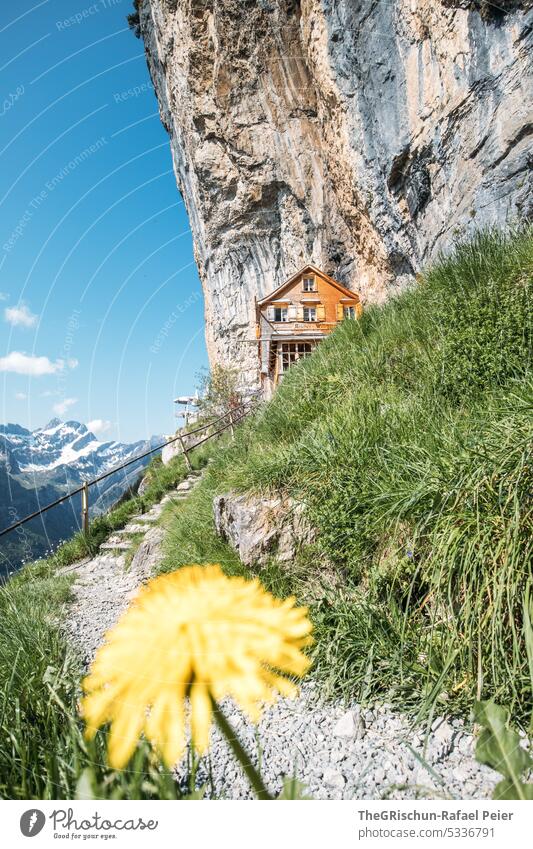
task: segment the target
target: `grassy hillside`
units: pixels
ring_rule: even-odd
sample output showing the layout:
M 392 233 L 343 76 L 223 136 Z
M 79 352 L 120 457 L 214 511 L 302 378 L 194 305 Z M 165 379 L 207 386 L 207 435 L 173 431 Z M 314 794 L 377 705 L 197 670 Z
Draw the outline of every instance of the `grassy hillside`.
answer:
M 87 793 L 89 769 L 92 783 L 101 798 L 176 798 L 177 788 L 170 775 L 161 769 L 146 747 L 141 747 L 128 771 L 119 773 L 108 768 L 105 752 L 105 739 L 101 734 L 91 746 L 83 739 L 77 708 L 82 668 L 60 629 L 64 610 L 70 599 L 70 587 L 75 575 L 60 568 L 96 552 L 100 543 L 115 529 L 124 526 L 132 515 L 146 510 L 185 477 L 187 472 L 183 458 L 177 457 L 165 468 L 158 457 L 148 467 L 148 486 L 143 496 L 127 497 L 109 513 L 94 520 L 88 539 L 79 534 L 59 548 L 52 557 L 22 568 L 0 591 L 0 798 L 43 798 L 62 799 L 75 798 L 79 782 L 83 793 Z M 199 468 L 206 462 L 210 448 L 208 443 L 195 453 L 194 465 Z
M 319 538 L 287 568 L 272 562 L 260 572 L 263 583 L 279 595 L 293 593 L 310 604 L 315 626 L 314 673 L 323 683 L 324 691 L 364 699 L 387 699 L 419 715 L 466 710 L 477 696 L 507 702 L 517 719 L 525 721 L 531 708 L 531 679 L 523 636 L 524 602 L 532 581 L 532 465 L 531 288 L 533 273 L 533 232 L 529 228 L 507 239 L 497 234 L 482 235 L 430 270 L 414 290 L 381 308 L 369 309 L 360 322 L 346 322 L 308 359 L 291 370 L 273 400 L 239 428 L 234 442 L 208 443 L 195 453 L 195 465 L 203 465 L 212 450 L 217 456 L 188 500 L 168 509 L 165 571 L 187 563 L 220 562 L 228 573 L 246 572 L 233 551 L 214 534 L 212 495 L 233 488 L 243 491 L 285 491 L 305 501 Z M 78 536 L 48 560 L 25 568 L 0 591 L 0 798 L 73 798 L 80 783 L 86 793 L 88 768 L 98 795 L 105 798 L 174 797 L 176 786 L 143 745 L 126 771 L 116 773 L 106 765 L 103 734 L 90 747 L 82 738 L 76 707 L 81 670 L 59 629 L 72 578 L 58 569 L 93 551 L 110 531 L 125 524 L 132 514 L 154 503 L 187 473 L 179 457 L 166 467 L 153 463 L 147 493 L 125 502 L 93 524 L 88 541 Z
M 385 698 L 425 715 L 446 710 L 465 710 L 477 695 L 505 701 L 522 720 L 531 708 L 531 682 L 523 640 L 523 602 L 531 576 L 532 530 L 531 492 L 532 488 L 531 444 L 533 389 L 531 374 L 531 302 L 533 267 L 533 232 L 529 228 L 507 238 L 496 233 L 482 234 L 423 275 L 415 288 L 382 308 L 369 309 L 360 322 L 345 322 L 311 357 L 290 371 L 272 402 L 240 429 L 236 442 L 219 457 L 189 503 L 168 518 L 167 570 L 188 562 L 220 561 L 229 572 L 243 570 L 235 554 L 213 534 L 212 495 L 230 488 L 247 491 L 283 490 L 304 501 L 319 533 L 318 542 L 287 569 L 273 563 L 260 574 L 269 588 L 310 600 L 318 638 L 314 669 L 329 691 L 364 698 Z

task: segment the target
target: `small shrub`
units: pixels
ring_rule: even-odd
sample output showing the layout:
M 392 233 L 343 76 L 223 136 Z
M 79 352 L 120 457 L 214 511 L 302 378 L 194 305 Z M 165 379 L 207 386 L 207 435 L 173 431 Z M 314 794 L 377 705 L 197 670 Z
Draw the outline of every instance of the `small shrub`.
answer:
M 140 11 L 139 12 L 141 0 L 133 0 L 133 7 L 134 11 L 128 14 L 127 17 L 128 26 L 135 36 L 137 38 L 141 38 L 142 32 L 141 34 Z

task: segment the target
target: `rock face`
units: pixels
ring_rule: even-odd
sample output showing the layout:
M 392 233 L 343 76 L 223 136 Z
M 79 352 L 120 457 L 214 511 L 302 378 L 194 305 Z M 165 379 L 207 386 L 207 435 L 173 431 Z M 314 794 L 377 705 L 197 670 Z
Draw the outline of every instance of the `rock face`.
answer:
M 243 564 L 250 566 L 261 566 L 274 555 L 279 562 L 293 561 L 301 544 L 313 542 L 314 534 L 304 516 L 304 506 L 289 498 L 267 498 L 229 493 L 215 497 L 213 506 L 215 523 L 218 534 L 236 549 Z
M 365 301 L 380 302 L 411 279 L 423 263 L 450 246 L 454 234 L 532 214 L 532 187 L 528 177 L 528 152 L 531 148 L 532 28 L 530 0 L 507 0 L 495 5 L 480 0 L 275 0 L 141 0 L 140 26 L 165 128 L 169 131 L 177 181 L 189 213 L 197 262 L 204 289 L 208 348 L 212 362 L 239 364 L 250 387 L 257 382 L 257 351 L 253 335 L 254 297 L 264 295 L 309 261 L 360 293 Z

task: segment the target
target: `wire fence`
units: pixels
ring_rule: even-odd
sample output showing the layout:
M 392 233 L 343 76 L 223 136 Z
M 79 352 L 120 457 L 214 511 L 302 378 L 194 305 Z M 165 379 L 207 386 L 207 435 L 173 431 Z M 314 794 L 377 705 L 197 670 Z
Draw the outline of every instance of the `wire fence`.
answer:
M 160 444 L 148 450 L 105 472 L 92 480 L 84 481 L 81 485 L 0 531 L 0 537 L 8 534 L 19 527 L 69 499 L 81 493 L 82 497 L 82 529 L 86 534 L 89 529 L 89 491 L 90 487 L 117 473 L 150 455 L 160 452 L 167 446 L 180 441 L 181 450 L 178 454 L 183 454 L 188 470 L 192 470 L 189 452 L 225 431 L 230 429 L 233 435 L 234 428 L 253 408 L 255 398 L 233 408 L 216 419 L 204 425 L 184 433 L 180 433 Z M 214 427 L 221 422 L 229 419 L 227 423 L 208 435 L 192 444 L 187 444 L 190 437 Z

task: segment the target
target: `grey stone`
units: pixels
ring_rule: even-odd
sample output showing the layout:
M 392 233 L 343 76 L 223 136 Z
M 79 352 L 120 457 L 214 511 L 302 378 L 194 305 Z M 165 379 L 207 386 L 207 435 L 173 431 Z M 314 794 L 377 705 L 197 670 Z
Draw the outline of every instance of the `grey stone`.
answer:
M 444 721 L 444 717 L 439 716 L 435 718 L 431 726 L 431 731 L 436 731 L 441 725 Z
M 431 740 L 431 746 L 436 748 L 437 757 L 444 757 L 450 752 L 452 747 L 454 736 L 456 732 L 452 725 L 445 718 L 440 718 L 439 723 L 434 722 L 432 728 L 434 728 Z
M 265 296 L 309 260 L 360 293 L 365 302 L 382 302 L 411 281 L 422 266 L 450 247 L 455 234 L 531 216 L 532 192 L 528 161 L 531 145 L 530 115 L 523 94 L 531 88 L 530 17 L 524 0 L 495 20 L 480 15 L 473 2 L 414 3 L 341 0 L 251 4 L 243 16 L 239 0 L 218 0 L 215 15 L 212 6 L 166 0 L 147 0 L 140 5 L 141 32 L 163 124 L 168 131 L 177 181 L 187 207 L 205 300 L 207 346 L 211 362 L 239 367 L 245 385 L 258 384 L 258 358 L 254 338 L 254 297 Z
M 346 783 L 346 780 L 343 774 L 339 771 L 332 768 L 328 768 L 324 770 L 323 776 L 323 780 L 326 785 L 336 790 L 343 790 Z
M 314 532 L 305 518 L 303 505 L 290 498 L 270 498 L 228 493 L 215 497 L 213 504 L 214 518 L 217 533 L 235 548 L 242 563 L 246 565 L 264 565 L 268 558 L 274 556 L 281 562 L 292 560 L 302 544 L 311 542 L 314 538 Z
M 151 477 L 149 473 L 142 478 L 138 487 L 137 494 L 142 497 L 147 490 L 151 482 Z
M 132 560 L 131 567 L 138 576 L 149 577 L 154 570 L 156 566 L 161 560 L 161 547 L 165 534 L 163 528 L 155 527 L 146 533 L 145 537 L 140 544 Z
M 101 544 L 100 547 L 100 551 L 108 551 L 123 552 L 129 550 L 130 544 L 126 542 L 120 541 L 109 541 Z
M 179 440 L 173 442 L 164 446 L 161 455 L 163 464 L 166 465 L 176 456 L 182 453 L 181 446 Z
M 143 534 L 147 532 L 149 528 L 147 523 L 135 523 L 131 522 L 120 532 L 126 535 L 131 534 L 137 534 L 141 533 Z
M 453 778 L 457 781 L 461 783 L 465 782 L 470 776 L 469 771 L 463 766 L 458 766 L 453 769 L 452 774 Z
M 364 733 L 364 723 L 359 710 L 348 710 L 339 718 L 334 727 L 333 734 L 337 737 L 352 739 L 356 737 L 361 737 Z

